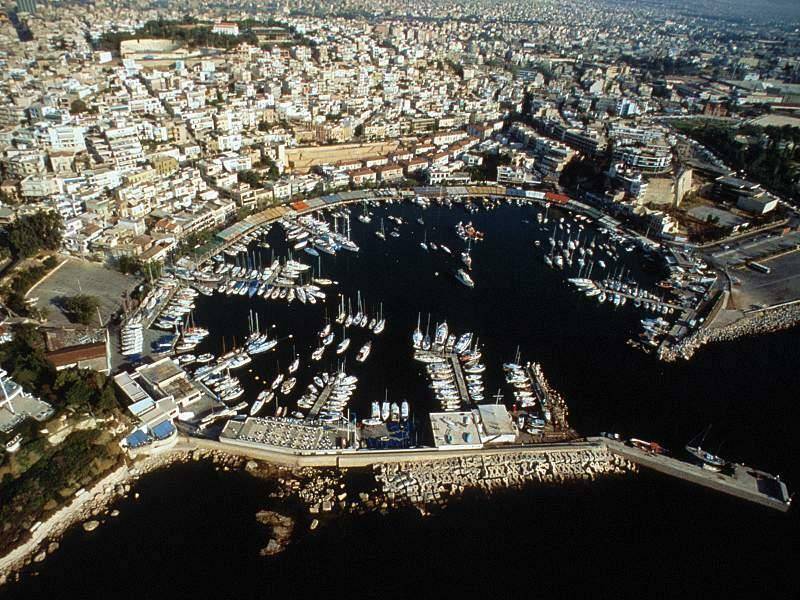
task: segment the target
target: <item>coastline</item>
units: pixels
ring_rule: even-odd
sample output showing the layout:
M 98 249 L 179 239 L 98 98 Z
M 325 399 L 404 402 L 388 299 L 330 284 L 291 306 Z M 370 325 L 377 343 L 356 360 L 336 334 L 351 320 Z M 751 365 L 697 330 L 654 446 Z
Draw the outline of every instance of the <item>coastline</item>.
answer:
M 755 314 L 748 314 L 733 322 L 720 327 L 701 328 L 674 346 L 659 354 L 660 359 L 668 363 L 676 362 L 680 357 L 689 361 L 702 346 L 709 343 L 730 341 L 749 336 L 763 335 L 792 328 L 800 324 L 800 306 L 795 304 L 762 311 Z
M 142 476 L 160 469 L 167 468 L 176 463 L 192 460 L 210 460 L 228 468 L 237 466 L 244 461 L 239 457 L 216 451 L 174 445 L 134 459 L 133 464 L 126 464 L 105 475 L 79 496 L 73 498 L 70 503 L 62 507 L 41 523 L 28 540 L 0 558 L 0 587 L 6 583 L 19 578 L 21 570 L 34 562 L 42 562 L 47 555 L 57 551 L 60 539 L 70 527 L 84 522 L 87 533 L 99 527 L 105 520 L 117 516 L 107 512 L 111 503 L 131 492 L 131 484 Z

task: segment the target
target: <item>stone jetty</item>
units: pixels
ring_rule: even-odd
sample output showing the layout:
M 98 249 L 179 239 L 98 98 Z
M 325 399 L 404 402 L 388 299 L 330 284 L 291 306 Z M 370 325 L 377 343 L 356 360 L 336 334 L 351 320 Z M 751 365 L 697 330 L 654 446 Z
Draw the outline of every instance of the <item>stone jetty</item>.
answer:
M 632 463 L 613 454 L 604 448 L 571 450 L 525 451 L 509 453 L 455 457 L 437 460 L 382 464 L 375 465 L 375 478 L 379 482 L 386 497 L 397 503 L 409 503 L 419 507 L 440 504 L 449 496 L 455 496 L 467 489 L 478 489 L 488 492 L 499 489 L 522 487 L 533 482 L 556 483 L 582 479 L 591 480 L 601 475 L 622 474 L 636 469 Z
M 800 305 L 794 304 L 776 308 L 750 313 L 731 323 L 721 327 L 702 327 L 676 344 L 663 347 L 659 352 L 659 358 L 667 362 L 674 362 L 679 358 L 690 359 L 698 349 L 707 343 L 716 342 L 731 341 L 746 336 L 755 335 L 787 329 L 800 323 Z

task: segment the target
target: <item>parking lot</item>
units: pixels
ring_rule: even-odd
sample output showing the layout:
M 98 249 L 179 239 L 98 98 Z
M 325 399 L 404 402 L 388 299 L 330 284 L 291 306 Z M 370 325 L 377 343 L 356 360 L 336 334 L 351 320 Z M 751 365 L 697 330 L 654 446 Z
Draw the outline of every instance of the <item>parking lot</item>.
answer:
M 45 308 L 48 313 L 48 323 L 52 325 L 68 325 L 69 321 L 60 308 L 58 301 L 62 297 L 83 294 L 98 298 L 100 305 L 100 311 L 104 324 L 108 322 L 109 317 L 120 307 L 123 294 L 129 292 L 139 283 L 135 277 L 122 274 L 97 263 L 72 258 L 68 258 L 66 263 L 61 266 L 28 292 L 28 298 L 38 298 L 36 306 Z
M 792 252 L 762 262 L 772 270 L 769 274 L 762 273 L 745 266 L 734 268 L 729 270 L 733 283 L 733 305 L 741 311 L 763 306 L 770 306 L 800 298 L 800 252 Z
M 772 256 L 798 248 L 800 244 L 800 232 L 791 232 L 785 235 L 776 235 L 765 232 L 752 238 L 724 245 L 715 249 L 708 257 L 716 266 L 733 268 L 744 265 L 747 261 L 767 261 Z

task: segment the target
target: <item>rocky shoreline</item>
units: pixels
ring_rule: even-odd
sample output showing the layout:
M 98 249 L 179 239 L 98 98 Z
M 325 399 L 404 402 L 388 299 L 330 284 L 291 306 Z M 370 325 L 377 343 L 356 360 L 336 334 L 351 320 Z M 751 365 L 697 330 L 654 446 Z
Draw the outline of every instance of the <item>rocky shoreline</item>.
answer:
M 208 460 L 222 470 L 241 469 L 252 476 L 273 481 L 276 487 L 267 497 L 285 503 L 278 513 L 273 505 L 254 514 L 257 522 L 269 528 L 266 544 L 259 553 L 263 556 L 272 556 L 284 551 L 302 525 L 313 531 L 324 521 L 339 514 L 363 514 L 375 511 L 383 513 L 397 507 L 413 505 L 425 516 L 434 508 L 442 508 L 469 489 L 490 493 L 495 490 L 518 488 L 534 482 L 557 483 L 580 480 L 592 480 L 601 475 L 619 475 L 637 470 L 636 466 L 604 449 L 524 450 L 509 453 L 446 458 L 375 465 L 372 470 L 358 470 L 365 477 L 355 485 L 348 484 L 348 469 L 313 467 L 292 468 L 279 466 L 213 450 L 174 447 L 135 460 L 102 479 L 89 490 L 43 523 L 30 540 L 0 560 L 0 584 L 19 579 L 21 569 L 42 561 L 59 548 L 59 541 L 69 527 L 82 523 L 87 536 L 120 513 L 109 508 L 114 501 L 131 493 L 133 483 L 146 474 L 179 463 Z M 307 518 L 294 514 L 289 506 L 293 501 L 307 512 Z
M 667 362 L 674 362 L 681 358 L 689 360 L 699 348 L 708 343 L 730 341 L 743 337 L 756 335 L 784 330 L 796 326 L 800 321 L 800 305 L 795 304 L 768 310 L 745 316 L 725 326 L 716 328 L 712 327 L 699 329 L 679 343 L 659 351 L 659 358 Z
M 180 462 L 188 462 L 192 460 L 211 460 L 223 469 L 240 468 L 245 461 L 240 457 L 213 451 L 172 448 L 150 455 L 144 455 L 106 475 L 80 496 L 73 498 L 71 503 L 61 508 L 42 523 L 28 540 L 0 559 L 0 585 L 19 578 L 20 571 L 32 564 L 43 562 L 48 555 L 58 550 L 60 540 L 69 528 L 81 522 L 86 533 L 94 531 L 110 518 L 119 517 L 119 510 L 109 510 L 110 505 L 118 499 L 130 495 L 132 484 L 144 475 Z M 134 498 L 138 498 L 138 493 L 134 493 Z

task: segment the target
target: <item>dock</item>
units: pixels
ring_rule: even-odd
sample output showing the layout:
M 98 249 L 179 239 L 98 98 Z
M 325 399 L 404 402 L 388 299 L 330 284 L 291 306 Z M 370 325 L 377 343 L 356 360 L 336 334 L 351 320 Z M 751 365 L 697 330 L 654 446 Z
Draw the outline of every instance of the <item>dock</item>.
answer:
M 306 417 L 307 420 L 316 420 L 320 412 L 327 401 L 332 391 L 335 378 L 332 378 L 328 384 L 323 388 L 314 404 Z
M 448 354 L 447 356 L 453 370 L 459 394 L 460 395 L 462 404 L 469 406 L 473 404 L 469 396 L 463 371 L 457 355 L 453 354 Z
M 655 305 L 659 308 L 664 307 L 671 309 L 677 310 L 680 312 L 684 311 L 687 307 L 676 304 L 663 301 L 663 300 L 644 298 L 638 297 L 630 293 L 616 290 L 605 286 L 601 283 L 597 283 L 597 289 L 599 289 L 608 296 L 613 295 L 617 295 L 632 301 L 648 302 Z
M 741 464 L 734 464 L 732 473 L 728 474 L 709 470 L 697 465 L 668 456 L 657 454 L 627 445 L 623 442 L 604 438 L 588 438 L 589 441 L 604 442 L 611 452 L 643 467 L 752 502 L 784 512 L 788 511 L 791 505 L 788 492 L 784 483 L 754 469 Z M 774 485 L 767 485 L 768 481 Z

